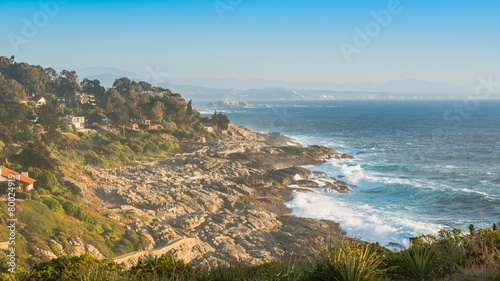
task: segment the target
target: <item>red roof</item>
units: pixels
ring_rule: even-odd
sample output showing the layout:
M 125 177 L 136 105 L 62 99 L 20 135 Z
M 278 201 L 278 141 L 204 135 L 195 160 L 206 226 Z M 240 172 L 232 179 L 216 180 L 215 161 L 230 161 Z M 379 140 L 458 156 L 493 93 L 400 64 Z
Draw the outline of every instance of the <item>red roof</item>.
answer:
M 2 177 L 9 178 L 9 175 L 17 175 L 21 176 L 19 178 L 22 183 L 30 185 L 37 181 L 36 180 L 32 178 L 24 176 L 23 175 L 2 166 L 0 166 L 1 174 Z M 17 180 L 17 177 L 16 178 Z

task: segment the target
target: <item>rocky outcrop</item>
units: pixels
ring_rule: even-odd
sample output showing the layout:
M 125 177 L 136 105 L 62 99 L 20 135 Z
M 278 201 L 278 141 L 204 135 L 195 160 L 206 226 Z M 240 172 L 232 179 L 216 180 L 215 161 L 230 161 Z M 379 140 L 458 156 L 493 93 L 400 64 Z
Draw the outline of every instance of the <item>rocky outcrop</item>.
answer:
M 40 254 L 39 257 L 44 261 L 48 261 L 61 255 L 66 255 L 79 256 L 87 252 L 90 255 L 99 259 L 103 259 L 106 258 L 95 246 L 89 243 L 86 243 L 79 238 L 81 237 L 75 236 L 74 238 L 67 241 L 66 247 L 56 241 L 52 239 L 48 241 L 49 248 L 38 248 Z
M 294 185 L 319 188 L 328 188 L 332 192 L 347 192 L 351 186 L 344 182 L 329 177 L 324 173 L 311 171 L 298 166 L 307 165 L 318 165 L 330 158 L 351 158 L 351 156 L 322 146 L 301 146 L 286 137 L 275 134 L 260 134 L 246 128 L 231 127 L 228 133 L 229 137 L 222 141 L 214 141 L 191 147 L 184 153 L 176 155 L 171 158 L 131 169 L 103 169 L 88 167 L 86 171 L 89 179 L 88 189 L 104 202 L 100 204 L 109 217 L 123 223 L 122 218 L 127 217 L 127 227 L 149 238 L 152 242 L 148 249 L 117 257 L 116 260 L 126 265 L 131 265 L 139 259 L 152 258 L 167 253 L 197 265 L 207 265 L 222 262 L 238 261 L 253 264 L 271 261 L 286 253 L 304 254 L 314 250 L 309 243 L 317 237 L 337 236 L 343 234 L 338 224 L 330 221 L 320 221 L 292 216 L 283 201 L 291 197 Z

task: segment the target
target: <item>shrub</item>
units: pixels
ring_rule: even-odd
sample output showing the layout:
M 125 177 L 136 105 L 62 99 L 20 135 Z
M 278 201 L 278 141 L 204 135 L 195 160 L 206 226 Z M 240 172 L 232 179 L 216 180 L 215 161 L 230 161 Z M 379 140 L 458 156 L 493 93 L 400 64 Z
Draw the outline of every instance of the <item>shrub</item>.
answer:
M 52 173 L 46 170 L 41 169 L 33 167 L 28 168 L 29 176 L 37 180 L 35 184 L 36 188 L 42 188 L 46 190 L 51 190 L 60 185 L 58 181 L 56 176 Z
M 401 257 L 404 274 L 408 276 L 413 278 L 424 279 L 429 277 L 437 267 L 437 257 L 435 248 L 428 245 L 415 245 L 411 247 L 411 248 L 401 252 Z
M 368 243 L 356 243 L 345 241 L 340 241 L 336 246 L 331 245 L 321 251 L 319 259 L 314 270 L 307 275 L 307 280 L 336 280 L 349 281 L 374 280 L 381 273 L 378 267 L 382 264 L 383 256 L 378 254 L 375 248 Z
M 78 209 L 78 205 L 77 207 L 73 202 L 69 201 L 66 201 L 62 203 L 63 208 L 66 214 L 73 217 L 76 217 Z
M 64 214 L 64 210 L 62 205 L 56 199 L 49 197 L 43 197 L 42 200 L 43 203 L 52 210 L 58 213 Z
M 76 185 L 69 181 L 64 181 L 63 184 L 64 187 L 72 194 L 76 196 L 82 196 L 80 188 Z
M 38 280 L 55 281 L 67 279 L 74 280 L 75 272 L 87 269 L 98 269 L 102 274 L 103 272 L 110 273 L 118 273 L 121 271 L 121 267 L 117 263 L 110 259 L 101 260 L 101 261 L 87 254 L 84 254 L 78 257 L 68 256 L 62 256 L 47 262 L 38 263 L 31 268 L 20 280 Z
M 159 258 L 154 260 L 140 261 L 136 265 L 131 268 L 130 273 L 138 277 L 139 280 L 149 280 L 153 278 L 161 278 L 161 280 L 167 279 L 168 280 L 173 280 L 192 277 L 194 275 L 195 269 L 192 265 L 187 264 L 182 260 L 176 260 L 171 256 L 165 256 L 163 255 Z

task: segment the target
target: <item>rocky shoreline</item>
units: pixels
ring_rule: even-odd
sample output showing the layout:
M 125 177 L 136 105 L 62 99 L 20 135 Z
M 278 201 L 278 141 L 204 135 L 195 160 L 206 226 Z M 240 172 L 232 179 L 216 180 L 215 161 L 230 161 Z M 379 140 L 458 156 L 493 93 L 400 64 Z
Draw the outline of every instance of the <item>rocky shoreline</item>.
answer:
M 253 264 L 268 262 L 287 254 L 307 255 L 315 250 L 314 241 L 318 238 L 338 237 L 344 234 L 336 222 L 325 220 L 320 221 L 293 216 L 283 201 L 290 200 L 294 191 L 309 192 L 305 189 L 295 189 L 289 186 L 324 188 L 332 192 L 347 192 L 352 186 L 337 179 L 328 177 L 325 173 L 310 171 L 299 166 L 322 164 L 326 159 L 354 157 L 323 146 L 300 146 L 289 138 L 276 133 L 261 134 L 244 127 L 232 126 L 228 131 L 228 136 L 222 141 L 215 141 L 190 147 L 185 153 L 173 155 L 171 159 L 146 163 L 133 169 L 108 169 L 89 167 L 85 169 L 86 175 L 81 186 L 89 204 L 105 212 L 108 217 L 149 238 L 151 243 L 148 249 L 116 257 L 117 261 L 126 266 L 136 263 L 138 259 L 154 258 L 166 253 L 196 265 L 212 265 L 222 262 L 239 262 Z

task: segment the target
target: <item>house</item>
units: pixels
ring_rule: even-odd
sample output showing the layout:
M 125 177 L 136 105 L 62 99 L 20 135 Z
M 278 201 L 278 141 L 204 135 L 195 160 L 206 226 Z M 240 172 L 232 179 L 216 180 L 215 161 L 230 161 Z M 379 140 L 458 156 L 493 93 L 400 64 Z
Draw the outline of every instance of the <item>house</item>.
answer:
M 65 97 L 57 97 L 56 99 L 57 103 L 62 104 L 69 104 L 74 102 L 74 97 L 69 97 L 63 96 Z
M 133 123 L 129 128 L 130 130 L 139 131 L 139 125 L 137 123 Z
M 157 124 L 155 125 L 151 125 L 149 126 L 149 130 L 162 130 L 165 128 L 161 125 Z
M 95 105 L 95 99 L 94 95 L 84 94 L 85 93 L 75 94 L 75 99 L 82 104 L 88 104 Z
M 85 117 L 81 116 L 67 116 L 64 118 L 66 121 L 66 122 L 78 129 L 79 128 L 84 128 L 85 121 Z
M 21 184 L 23 190 L 26 192 L 33 190 L 33 185 L 36 180 L 29 177 L 27 172 L 23 172 L 20 174 L 12 170 L 2 166 L 0 166 L 0 181 L 8 181 L 9 179 L 13 179 Z
M 41 106 L 45 104 L 46 104 L 46 100 L 41 96 L 28 96 L 21 100 L 22 103 L 28 103 L 32 101 L 33 102 L 34 102 L 37 107 Z

